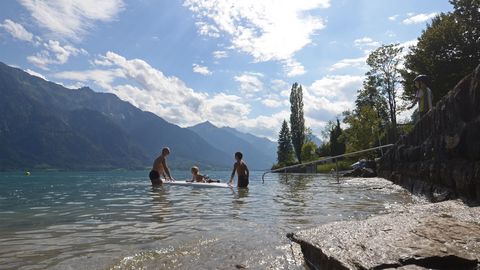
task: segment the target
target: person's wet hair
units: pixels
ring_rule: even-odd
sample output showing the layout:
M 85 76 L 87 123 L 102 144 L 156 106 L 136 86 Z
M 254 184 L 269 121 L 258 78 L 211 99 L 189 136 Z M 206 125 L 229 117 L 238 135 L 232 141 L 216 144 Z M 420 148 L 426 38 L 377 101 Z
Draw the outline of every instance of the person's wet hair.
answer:
M 169 154 L 170 153 L 170 149 L 168 147 L 164 147 L 162 150 L 162 154 L 168 153 Z
M 236 152 L 235 155 L 236 158 L 242 159 L 243 158 L 243 154 L 240 152 Z

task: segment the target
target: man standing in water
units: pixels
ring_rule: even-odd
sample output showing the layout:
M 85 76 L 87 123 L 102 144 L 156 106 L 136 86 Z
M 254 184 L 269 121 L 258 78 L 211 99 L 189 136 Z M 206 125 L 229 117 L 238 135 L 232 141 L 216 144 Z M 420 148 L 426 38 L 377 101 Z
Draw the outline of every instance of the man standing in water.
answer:
M 149 174 L 149 177 L 153 186 L 161 185 L 162 183 L 160 176 L 163 176 L 167 181 L 167 176 L 170 181 L 174 181 L 175 180 L 171 177 L 169 169 L 166 162 L 166 157 L 170 154 L 170 150 L 168 147 L 164 147 L 161 154 L 158 158 L 156 158 L 153 164 L 153 167 Z
M 419 119 L 421 118 L 428 112 L 432 109 L 432 94 L 431 90 L 428 86 L 428 77 L 425 75 L 419 75 L 414 79 L 414 83 L 417 90 L 414 103 L 409 107 L 407 108 L 409 109 L 413 108 L 418 102 L 419 108 L 418 106 Z
M 249 171 L 247 166 L 243 160 L 242 161 L 243 155 L 241 152 L 236 152 L 235 155 L 236 163 L 235 161 L 234 165 L 230 180 L 227 184 L 232 185 L 235 172 L 237 172 L 238 177 L 237 186 L 241 188 L 246 187 L 248 186 L 249 182 Z

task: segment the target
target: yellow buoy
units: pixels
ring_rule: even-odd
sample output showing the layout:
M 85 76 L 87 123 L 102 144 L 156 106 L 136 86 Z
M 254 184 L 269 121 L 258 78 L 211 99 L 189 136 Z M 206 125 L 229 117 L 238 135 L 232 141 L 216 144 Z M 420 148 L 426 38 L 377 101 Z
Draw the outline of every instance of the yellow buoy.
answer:
M 32 174 L 28 171 L 25 171 L 24 175 L 25 173 L 25 176 L 29 176 Z

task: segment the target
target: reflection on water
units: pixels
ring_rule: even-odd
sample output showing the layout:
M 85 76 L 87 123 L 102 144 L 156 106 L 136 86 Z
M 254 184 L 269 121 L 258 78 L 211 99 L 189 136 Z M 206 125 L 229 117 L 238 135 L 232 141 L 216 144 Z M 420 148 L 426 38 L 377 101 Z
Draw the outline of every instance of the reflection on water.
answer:
M 106 268 L 121 269 L 130 268 L 159 269 L 200 269 L 245 267 L 254 268 L 276 268 L 303 269 L 303 263 L 298 256 L 299 252 L 285 237 L 285 233 L 333 221 L 355 218 L 361 218 L 402 209 L 405 204 L 414 203 L 413 198 L 402 189 L 382 179 L 347 179 L 338 183 L 328 175 L 267 175 L 265 184 L 261 184 L 261 173 L 252 173 L 249 189 L 209 189 L 175 186 L 151 187 L 145 172 L 56 173 L 37 173 L 27 177 L 4 173 L 0 175 L 0 265 L 5 268 L 41 269 L 48 268 L 57 269 L 74 268 L 91 269 Z M 208 172 L 212 178 L 228 179 L 229 172 Z

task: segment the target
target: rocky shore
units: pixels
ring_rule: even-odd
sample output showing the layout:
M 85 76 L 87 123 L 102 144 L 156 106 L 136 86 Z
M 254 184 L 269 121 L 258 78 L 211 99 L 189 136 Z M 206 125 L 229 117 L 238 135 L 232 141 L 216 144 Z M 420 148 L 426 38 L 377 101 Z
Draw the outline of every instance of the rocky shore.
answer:
M 413 193 L 424 196 L 433 203 L 409 207 L 403 211 L 359 221 L 349 221 L 333 223 L 286 235 L 293 241 L 300 245 L 306 264 L 313 269 L 467 269 L 480 270 L 480 149 L 480 64 L 473 72 L 458 83 L 455 88 L 439 101 L 433 109 L 417 122 L 411 133 L 399 139 L 379 162 L 378 175 L 404 187 Z
M 477 206 L 480 202 L 480 64 L 474 72 L 459 82 L 456 87 L 438 102 L 435 107 L 418 122 L 411 133 L 399 140 L 391 150 L 381 159 L 378 170 L 378 175 L 403 186 L 414 193 L 424 195 L 432 201 L 441 201 L 454 198 L 460 198 L 469 204 Z
M 331 223 L 311 229 L 293 233 L 287 235 L 290 239 L 300 245 L 306 264 L 313 269 L 462 269 L 480 269 L 480 207 L 469 207 L 458 201 L 448 201 L 440 203 L 414 206 L 399 212 L 359 221 L 348 221 Z

